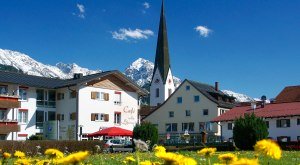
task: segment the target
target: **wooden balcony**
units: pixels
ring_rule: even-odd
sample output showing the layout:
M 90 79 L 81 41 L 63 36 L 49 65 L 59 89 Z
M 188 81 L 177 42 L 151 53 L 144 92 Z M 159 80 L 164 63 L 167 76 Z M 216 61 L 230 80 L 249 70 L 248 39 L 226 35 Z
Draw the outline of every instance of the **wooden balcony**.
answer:
M 0 134 L 7 134 L 11 132 L 19 132 L 20 130 L 20 126 L 19 126 L 17 121 L 5 120 L 0 120 Z
M 0 108 L 20 108 L 20 103 L 18 99 L 18 96 L 4 95 L 0 95 Z

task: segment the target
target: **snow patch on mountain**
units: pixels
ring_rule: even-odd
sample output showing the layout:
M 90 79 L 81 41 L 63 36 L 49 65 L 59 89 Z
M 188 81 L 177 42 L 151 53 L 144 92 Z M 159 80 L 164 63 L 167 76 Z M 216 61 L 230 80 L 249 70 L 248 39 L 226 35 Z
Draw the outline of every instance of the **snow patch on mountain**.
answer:
M 142 58 L 138 58 L 137 60 L 133 62 L 130 66 L 125 69 L 125 75 L 126 75 L 136 82 L 138 85 L 143 86 L 151 82 L 151 80 L 153 73 L 154 67 L 154 63 L 148 60 Z M 178 78 L 174 76 L 173 77 L 173 78 L 175 86 L 178 86 L 181 82 L 182 81 Z
M 85 68 L 83 68 L 73 63 L 74 64 L 67 64 L 59 63 L 55 66 L 50 65 L 46 65 L 33 59 L 27 55 L 16 51 L 8 50 L 4 49 L 0 49 L 0 64 L 13 66 L 14 67 L 21 70 L 26 74 L 45 77 L 50 77 L 54 78 L 54 77 L 63 79 L 72 78 L 74 73 L 82 73 L 85 75 L 100 72 L 100 70 L 92 71 L 94 70 L 89 70 Z
M 255 101 L 254 99 L 244 94 L 238 93 L 228 90 L 222 90 L 222 92 L 230 96 L 232 96 L 236 98 L 235 101 L 238 102 L 250 102 Z

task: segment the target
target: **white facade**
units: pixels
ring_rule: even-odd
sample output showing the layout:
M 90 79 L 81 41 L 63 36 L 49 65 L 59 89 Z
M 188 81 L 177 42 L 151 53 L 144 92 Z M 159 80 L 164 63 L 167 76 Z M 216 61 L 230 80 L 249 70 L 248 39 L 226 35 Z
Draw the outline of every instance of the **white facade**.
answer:
M 183 134 L 186 130 L 192 134 L 199 134 L 204 131 L 213 135 L 220 135 L 220 127 L 216 124 L 210 122 L 212 119 L 229 110 L 228 108 L 224 108 L 220 107 L 217 103 L 213 101 L 208 98 L 191 84 L 190 82 L 186 80 L 182 83 L 170 97 L 161 106 L 148 116 L 144 118 L 144 121 L 148 121 L 157 126 L 158 128 L 158 132 L 160 135 L 171 134 Z
M 130 83 L 120 79 L 115 76 L 113 80 L 103 83 L 104 85 L 93 86 L 94 83 L 87 83 L 56 89 L 50 89 L 31 87 L 30 86 L 22 87 L 24 99 L 15 100 L 20 102 L 20 108 L 2 108 L 0 103 L 0 129 L 5 127 L 4 125 L 8 123 L 18 124 L 19 131 L 14 130 L 13 132 L 4 133 L 0 131 L 0 140 L 25 140 L 32 135 L 43 134 L 43 126 L 45 126 L 44 122 L 52 120 L 58 121 L 59 127 L 58 136 L 60 140 L 76 139 L 80 140 L 82 137 L 80 133 L 83 135 L 95 132 L 105 128 L 115 126 L 130 130 L 139 122 L 138 114 L 139 106 L 138 102 L 140 94 L 138 90 L 128 86 Z M 9 84 L 0 82 L 0 85 L 7 87 L 7 93 L 5 93 L 4 98 L 11 97 L 12 93 L 19 90 L 20 85 L 11 83 Z M 105 121 L 101 118 L 101 114 L 106 114 L 106 118 Z M 20 97 L 19 93 L 14 93 L 15 98 Z M 92 93 L 99 93 L 97 98 L 94 97 Z M 95 82 L 102 83 L 102 80 L 97 79 Z M 104 92 L 106 98 L 101 98 Z M 43 93 L 43 98 L 41 99 L 41 93 Z M 78 133 L 76 136 L 76 125 Z M 123 89 L 121 84 L 125 84 Z M 78 115 L 78 124 L 76 119 Z
M 299 141 L 300 139 L 300 116 L 294 116 L 296 117 L 291 117 L 271 118 L 267 118 L 263 119 L 268 123 L 268 130 L 269 134 L 268 137 L 275 140 L 282 141 Z M 225 141 L 229 141 L 232 139 L 233 135 L 233 128 L 234 126 L 232 121 L 230 122 L 221 122 L 222 128 L 222 135 Z M 277 122 L 280 122 L 284 124 L 277 125 Z M 286 120 L 289 120 L 289 124 L 287 124 Z
M 172 74 L 171 69 L 169 69 L 168 74 L 166 81 L 167 82 L 164 82 L 158 68 L 157 68 L 155 72 L 151 83 L 150 90 L 150 106 L 157 106 L 161 104 L 166 101 L 171 94 L 175 91 L 175 87 Z

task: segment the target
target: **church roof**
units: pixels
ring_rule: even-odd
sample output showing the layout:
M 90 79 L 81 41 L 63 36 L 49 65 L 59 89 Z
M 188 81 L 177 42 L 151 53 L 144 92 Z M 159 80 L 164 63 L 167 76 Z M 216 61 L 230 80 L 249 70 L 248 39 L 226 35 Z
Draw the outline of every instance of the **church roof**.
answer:
M 154 72 L 158 68 L 162 77 L 163 81 L 163 83 L 166 83 L 166 78 L 167 80 L 168 73 L 170 66 L 169 50 L 168 45 L 167 31 L 166 22 L 164 11 L 164 1 L 162 1 L 161 13 L 160 18 L 159 28 L 157 44 L 156 52 L 155 63 Z

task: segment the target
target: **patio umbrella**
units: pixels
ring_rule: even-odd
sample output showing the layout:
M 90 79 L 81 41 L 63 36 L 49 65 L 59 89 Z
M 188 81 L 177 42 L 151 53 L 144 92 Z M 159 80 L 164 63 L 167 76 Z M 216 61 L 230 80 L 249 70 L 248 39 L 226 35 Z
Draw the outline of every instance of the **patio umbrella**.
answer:
M 124 129 L 117 127 L 109 127 L 111 128 L 107 128 L 93 133 L 87 135 L 88 137 L 101 136 L 133 136 L 133 132 L 129 130 Z

